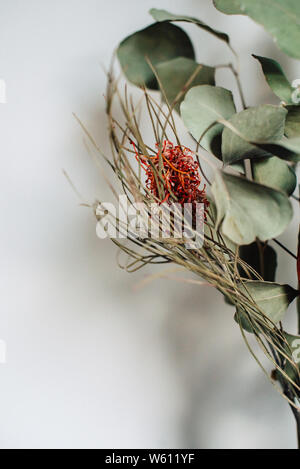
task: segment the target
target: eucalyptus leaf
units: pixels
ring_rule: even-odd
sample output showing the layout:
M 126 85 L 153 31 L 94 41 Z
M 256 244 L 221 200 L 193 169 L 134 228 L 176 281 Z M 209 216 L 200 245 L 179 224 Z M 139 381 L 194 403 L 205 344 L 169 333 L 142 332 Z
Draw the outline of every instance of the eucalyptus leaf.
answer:
M 287 196 L 282 192 L 246 179 L 242 177 L 236 176 L 220 171 L 218 171 L 212 186 L 212 190 L 217 208 L 217 226 L 222 232 L 226 236 L 238 245 L 244 245 L 251 244 L 257 238 L 261 241 L 265 241 L 277 237 L 285 230 L 292 218 L 293 213 L 291 204 Z
M 220 241 L 218 232 L 216 228 L 217 214 L 217 208 L 213 200 L 213 199 L 208 196 L 209 205 L 207 215 L 208 213 L 208 223 L 204 223 L 204 234 L 206 238 L 210 238 L 214 241 L 218 243 Z M 235 253 L 237 248 L 236 244 L 231 241 L 230 239 L 225 236 L 223 236 L 223 241 L 226 247 L 234 253 Z
M 300 106 L 289 106 L 287 107 L 288 113 L 286 118 L 285 135 L 289 138 L 291 138 L 300 137 Z
M 284 137 L 279 140 L 274 141 L 273 143 L 269 142 L 270 143 L 257 143 L 257 146 L 274 155 L 278 156 L 283 159 L 291 161 L 295 163 L 300 162 L 300 137 L 290 138 L 286 138 Z
M 299 383 L 300 379 L 299 375 L 300 367 L 300 336 L 296 336 L 289 334 L 285 332 L 284 335 L 288 343 L 287 352 L 293 362 L 298 366 L 298 371 L 288 360 L 286 363 L 285 370 L 289 377 L 294 381 Z
M 285 75 L 282 68 L 278 62 L 272 59 L 259 56 L 253 55 L 260 63 L 262 67 L 266 80 L 273 92 L 283 101 L 287 104 L 293 104 L 292 98 L 292 94 L 295 90 L 291 85 L 289 81 Z
M 158 84 L 154 74 L 151 68 L 147 62 L 147 58 L 154 67 L 159 63 L 167 61 L 177 57 L 186 57 L 191 59 L 195 58 L 193 46 L 187 34 L 180 28 L 167 22 L 153 24 L 146 28 L 133 34 L 122 41 L 117 50 L 117 55 L 124 73 L 129 81 L 138 86 L 145 86 L 151 89 L 158 89 Z
M 254 333 L 254 329 L 256 329 L 256 332 L 259 333 L 259 332 L 257 329 L 251 322 L 249 315 L 240 309 L 237 309 L 234 318 L 234 320 L 241 326 L 243 330 L 249 333 Z
M 284 191 L 287 195 L 291 195 L 294 191 L 297 185 L 297 178 L 294 169 L 287 164 L 286 162 L 275 156 L 270 158 L 265 158 L 258 160 L 253 160 L 252 165 L 253 178 L 256 182 Z
M 231 168 L 240 174 L 245 175 L 245 167 L 243 163 L 244 162 L 238 162 L 236 163 L 232 163 L 234 164 L 230 165 Z
M 277 253 L 270 245 L 261 243 L 258 241 L 248 245 L 240 246 L 239 251 L 239 257 L 255 270 L 266 281 L 271 282 L 275 282 L 275 277 L 277 265 Z M 239 271 L 241 276 L 244 277 L 248 274 L 240 264 Z M 254 280 L 258 279 L 250 272 L 249 272 L 252 279 Z
M 216 7 L 225 13 L 232 14 L 245 14 L 261 25 L 270 33 L 281 50 L 292 57 L 300 59 L 300 4 L 299 0 L 214 0 Z
M 225 122 L 226 128 L 223 133 L 222 144 L 223 163 L 232 165 L 241 160 L 248 158 L 260 158 L 274 155 L 286 160 L 296 163 L 300 161 L 300 136 L 292 138 L 286 138 L 281 132 L 288 132 L 284 119 L 286 120 L 288 110 L 280 106 L 263 105 L 255 108 L 250 108 L 240 113 L 233 116 L 229 121 Z M 297 131 L 297 123 L 294 121 L 293 131 L 295 135 Z M 269 119 L 264 123 L 264 118 Z
M 284 319 L 287 309 L 290 304 L 297 296 L 298 292 L 289 285 L 283 285 L 271 282 L 251 281 L 246 281 L 242 289 L 249 298 L 250 301 L 254 301 L 265 315 L 275 324 L 276 324 Z M 253 332 L 253 328 L 249 319 L 248 315 L 244 313 L 241 309 L 238 309 L 236 317 L 236 321 L 239 322 L 238 315 L 240 315 L 242 326 L 247 332 Z
M 287 112 L 283 107 L 270 105 L 261 105 L 261 106 L 249 108 L 233 116 L 228 122 L 228 126 L 224 129 L 222 137 L 222 153 L 223 161 L 225 165 L 231 164 L 244 159 L 270 156 L 269 152 L 259 148 L 250 142 L 261 143 L 273 142 L 279 140 L 284 137 L 285 121 Z
M 291 350 L 293 355 L 293 359 L 296 364 L 300 366 L 300 336 L 296 336 L 289 334 L 285 332 L 284 334 L 287 341 Z
M 245 283 L 245 287 L 251 296 L 268 318 L 272 320 L 275 324 L 283 320 L 287 309 L 289 305 L 297 296 L 298 292 L 289 285 L 283 285 L 270 282 L 250 281 Z
M 212 28 L 200 20 L 195 18 L 183 15 L 176 15 L 162 9 L 158 9 L 152 8 L 149 12 L 156 21 L 161 22 L 185 22 L 192 23 L 204 30 L 215 36 L 221 40 L 229 44 L 229 36 L 222 32 L 216 30 Z
M 201 143 L 202 147 L 211 152 L 216 156 L 221 158 L 221 136 L 224 126 L 218 123 L 219 120 L 225 119 L 229 119 L 236 111 L 233 99 L 232 93 L 224 88 L 205 85 L 193 87 L 187 94 L 180 108 L 182 118 L 186 126 L 194 138 Z
M 180 98 L 176 103 L 175 109 L 179 112 L 180 108 L 180 104 L 183 100 L 186 93 L 190 88 L 199 85 L 207 84 L 214 85 L 215 83 L 215 69 L 211 67 L 197 64 L 194 60 L 182 57 L 178 57 L 169 61 L 159 63 L 156 68 L 157 74 L 162 86 L 163 90 L 170 105 L 173 105 L 180 92 L 185 91 L 180 97 Z M 194 74 L 194 78 L 191 82 L 190 80 Z
M 213 2 L 216 8 L 222 12 L 226 14 L 243 14 L 238 0 L 213 0 Z

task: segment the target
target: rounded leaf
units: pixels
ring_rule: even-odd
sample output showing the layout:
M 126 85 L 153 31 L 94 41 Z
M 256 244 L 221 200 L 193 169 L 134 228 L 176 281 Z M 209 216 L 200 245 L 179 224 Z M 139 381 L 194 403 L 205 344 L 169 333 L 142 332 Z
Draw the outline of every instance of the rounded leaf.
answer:
M 229 36 L 225 33 L 216 30 L 204 23 L 200 20 L 196 18 L 183 15 L 179 15 L 173 14 L 165 10 L 152 8 L 149 12 L 156 21 L 161 22 L 165 21 L 174 22 L 185 22 L 194 24 L 204 30 L 215 36 L 221 40 L 229 44 Z
M 252 281 L 248 281 L 243 284 L 242 289 L 249 299 L 255 302 L 265 315 L 275 324 L 283 320 L 285 316 L 287 309 L 292 301 L 296 298 L 298 292 L 289 285 L 283 285 L 271 282 Z M 242 327 L 248 332 L 253 332 L 253 328 L 247 316 L 242 310 L 238 308 L 235 319 L 238 323 L 240 318 Z
M 287 349 L 287 353 L 296 366 L 293 365 L 290 361 L 286 361 L 286 365 L 285 370 L 288 375 L 291 379 L 297 383 L 300 383 L 300 336 L 295 336 L 284 332 L 284 335 L 287 341 L 288 345 L 286 348 Z
M 289 106 L 287 107 L 288 113 L 286 119 L 285 131 L 285 135 L 290 139 L 297 138 L 295 137 L 300 137 L 300 106 Z
M 236 112 L 232 94 L 230 91 L 223 88 L 205 85 L 192 88 L 187 94 L 180 107 L 181 115 L 186 126 L 194 138 L 198 141 L 201 139 L 200 143 L 202 147 L 211 152 L 218 157 L 221 157 L 221 136 L 224 126 L 218 123 L 219 120 L 228 119 Z
M 229 14 L 243 14 L 247 15 L 255 21 L 260 24 L 270 33 L 281 50 L 292 57 L 300 59 L 300 51 L 299 47 L 300 41 L 300 24 L 299 20 L 300 14 L 300 4 L 299 0 L 270 0 L 266 1 L 258 0 L 214 0 L 215 6 L 222 11 Z
M 300 161 L 300 136 L 292 138 L 288 138 L 284 137 L 271 143 L 272 142 L 266 143 L 258 143 L 257 146 L 283 159 L 297 163 Z
M 245 288 L 249 294 L 270 320 L 271 319 L 275 324 L 283 320 L 287 309 L 289 305 L 297 296 L 297 291 L 289 285 L 283 285 L 270 282 L 250 281 L 245 283 Z
M 287 104 L 292 104 L 292 94 L 295 90 L 291 85 L 284 73 L 282 68 L 278 62 L 272 59 L 264 57 L 253 55 L 260 63 L 262 67 L 266 80 L 273 92 L 283 101 Z
M 138 86 L 145 86 L 151 89 L 158 89 L 158 84 L 154 74 L 147 62 L 147 58 L 153 66 L 166 61 L 180 56 L 194 59 L 195 57 L 193 46 L 187 34 L 180 28 L 167 22 L 153 24 L 146 28 L 133 34 L 122 41 L 117 51 L 117 55 L 124 73 L 129 81 Z
M 261 105 L 261 106 L 249 108 L 234 115 L 228 122 L 228 126 L 224 129 L 222 137 L 222 155 L 224 164 L 231 164 L 244 159 L 270 156 L 269 152 L 249 142 L 252 142 L 257 144 L 262 143 L 273 142 L 279 140 L 284 136 L 285 120 L 287 112 L 283 107 L 270 105 Z
M 214 182 L 212 186 L 212 190 L 217 208 L 217 225 L 225 235 L 235 243 L 239 245 L 246 245 L 252 243 L 257 238 L 261 241 L 265 241 L 277 237 L 285 230 L 292 218 L 293 213 L 292 206 L 287 196 L 282 192 L 271 188 L 248 180 L 242 177 L 234 176 L 221 171 L 218 171 Z
M 277 265 L 277 253 L 269 244 L 263 245 L 259 242 L 255 242 L 249 245 L 240 246 L 239 253 L 239 257 L 249 265 L 266 281 L 271 282 L 275 282 L 275 277 Z M 239 272 L 242 277 L 246 277 L 247 273 L 245 272 L 243 267 L 239 264 Z M 253 280 L 258 279 L 250 272 L 249 272 Z M 263 255 L 263 264 L 262 262 L 261 255 Z
M 216 8 L 222 12 L 226 14 L 243 14 L 240 4 L 239 0 L 213 0 L 213 2 Z
M 166 62 L 159 63 L 156 68 L 158 77 L 169 104 L 172 106 L 181 91 L 182 93 L 176 104 L 175 108 L 179 113 L 180 107 L 180 103 L 182 102 L 187 91 L 194 86 L 206 84 L 215 85 L 215 69 L 208 66 L 197 64 L 194 60 L 183 57 L 179 57 Z M 193 81 L 189 80 L 194 76 Z
M 253 160 L 252 165 L 253 178 L 256 182 L 284 191 L 287 195 L 291 195 L 294 191 L 297 185 L 297 179 L 296 174 L 293 168 L 289 166 L 286 162 L 275 156 L 270 158 L 265 158 L 257 160 Z

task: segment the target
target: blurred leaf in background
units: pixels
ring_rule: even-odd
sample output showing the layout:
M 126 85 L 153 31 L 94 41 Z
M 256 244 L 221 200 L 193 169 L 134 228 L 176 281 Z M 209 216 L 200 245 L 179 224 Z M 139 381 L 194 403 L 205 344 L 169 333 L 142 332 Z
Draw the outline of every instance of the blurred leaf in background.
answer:
M 215 7 L 224 13 L 229 14 L 242 14 L 247 15 L 255 21 L 263 26 L 272 36 L 280 49 L 288 55 L 295 58 L 300 59 L 300 4 L 299 0 L 214 0 Z

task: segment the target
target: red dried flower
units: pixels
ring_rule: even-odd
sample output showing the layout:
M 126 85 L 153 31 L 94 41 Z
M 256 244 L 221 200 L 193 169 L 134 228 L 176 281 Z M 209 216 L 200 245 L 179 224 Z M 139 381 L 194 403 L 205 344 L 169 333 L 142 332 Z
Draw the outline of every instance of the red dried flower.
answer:
M 201 179 L 198 162 L 195 161 L 193 152 L 187 147 L 176 145 L 166 139 L 161 150 L 159 148 L 159 144 L 155 144 L 158 150 L 156 154 L 151 157 L 147 157 L 138 153 L 133 142 L 131 142 L 134 146 L 137 159 L 146 172 L 146 186 L 156 198 L 161 198 L 160 194 L 164 192 L 164 198 L 161 203 L 172 200 L 182 205 L 186 203 L 203 203 L 206 211 L 209 203 L 206 197 L 206 184 L 200 190 Z M 164 169 L 161 173 L 164 181 L 158 180 L 155 176 L 159 171 L 160 164 Z M 157 185 L 160 184 L 160 191 Z

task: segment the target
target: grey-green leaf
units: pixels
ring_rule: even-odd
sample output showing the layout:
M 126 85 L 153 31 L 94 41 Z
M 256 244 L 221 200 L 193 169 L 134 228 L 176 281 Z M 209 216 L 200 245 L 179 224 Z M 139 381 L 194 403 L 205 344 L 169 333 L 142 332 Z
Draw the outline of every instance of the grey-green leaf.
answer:
M 271 319 L 275 324 L 283 320 L 287 309 L 289 305 L 297 296 L 297 291 L 288 285 L 284 285 L 268 282 L 250 281 L 246 282 L 245 286 L 251 296 L 269 319 Z
M 253 300 L 267 317 L 275 324 L 282 321 L 291 302 L 295 299 L 298 294 L 297 291 L 288 285 L 283 285 L 271 282 L 251 281 L 244 282 L 244 289 L 246 296 L 248 296 L 250 301 Z M 254 332 L 250 321 L 247 315 L 239 309 L 237 314 L 240 314 L 241 323 L 243 328 L 249 332 Z M 237 322 L 239 322 L 237 316 L 236 318 Z
M 292 94 L 295 90 L 291 85 L 284 72 L 282 68 L 278 62 L 272 59 L 259 56 L 253 55 L 260 63 L 262 67 L 266 80 L 273 92 L 283 101 L 287 104 L 293 104 L 292 98 Z
M 216 242 L 219 242 L 219 236 L 218 232 L 216 228 L 217 214 L 217 209 L 213 199 L 208 196 L 209 205 L 208 210 L 208 219 L 212 222 L 210 223 L 205 223 L 204 228 L 204 234 L 206 238 L 209 238 Z M 235 253 L 237 248 L 236 244 L 234 243 L 229 239 L 225 236 L 223 236 L 223 241 L 227 248 L 233 252 Z
M 138 86 L 145 86 L 151 89 L 158 89 L 158 84 L 154 74 L 151 68 L 147 62 L 147 58 L 153 66 L 180 56 L 194 59 L 195 57 L 193 46 L 187 34 L 180 28 L 167 22 L 156 23 L 142 30 L 137 32 L 123 40 L 119 46 L 117 51 L 117 55 L 124 73 L 129 81 Z
M 287 352 L 290 357 L 290 358 L 298 367 L 298 369 L 291 363 L 288 360 L 286 363 L 285 371 L 292 380 L 299 383 L 300 379 L 299 370 L 300 372 L 300 336 L 296 336 L 289 334 L 285 332 L 284 335 L 288 343 Z
M 243 14 L 238 0 L 213 0 L 213 2 L 216 8 L 222 12 L 226 14 Z
M 271 188 L 248 180 L 242 177 L 235 176 L 226 173 L 222 171 L 218 171 L 214 182 L 212 186 L 212 190 L 217 208 L 217 225 L 225 235 L 235 243 L 239 245 L 246 245 L 254 242 L 257 237 L 260 241 L 265 241 L 277 237 L 285 230 L 292 218 L 293 213 L 291 204 L 287 196 L 282 192 Z
M 228 126 L 224 129 L 222 139 L 222 155 L 224 164 L 228 165 L 247 158 L 254 158 L 270 156 L 269 152 L 259 148 L 250 142 L 261 143 L 273 142 L 279 140 L 284 136 L 285 120 L 287 112 L 283 107 L 270 105 L 263 105 L 247 109 L 233 116 L 228 122 Z
M 240 246 L 239 253 L 239 257 L 255 270 L 266 281 L 271 282 L 275 282 L 275 277 L 277 265 L 277 254 L 275 250 L 268 244 L 264 245 L 258 242 L 255 242 L 249 245 Z M 247 273 L 240 264 L 239 271 L 241 276 L 246 278 Z M 249 272 L 252 279 L 255 280 L 258 278 Z M 262 263 L 261 255 L 263 259 Z
M 284 137 L 279 140 L 273 142 L 265 143 L 257 143 L 257 145 L 264 150 L 283 159 L 296 163 L 300 161 L 300 136 L 293 138 L 289 138 Z
M 220 158 L 221 156 L 221 136 L 224 126 L 218 123 L 219 120 L 225 119 L 229 119 L 236 111 L 233 99 L 232 93 L 224 88 L 205 85 L 192 88 L 187 94 L 180 107 L 181 115 L 186 126 L 193 136 L 198 142 L 201 138 L 201 146 L 215 155 Z
M 247 15 L 255 21 L 263 26 L 272 36 L 282 51 L 291 56 L 298 59 L 300 58 L 300 0 L 215 0 L 216 7 L 228 14 L 237 14 L 242 13 Z
M 256 182 L 284 191 L 287 195 L 291 195 L 294 191 L 297 185 L 297 178 L 294 169 L 287 164 L 286 162 L 275 156 L 270 158 L 264 158 L 257 160 L 253 160 L 252 165 L 253 178 Z
M 175 108 L 179 113 L 180 107 L 180 103 L 182 102 L 187 91 L 194 86 L 206 84 L 215 85 L 215 69 L 211 67 L 197 64 L 194 60 L 183 57 L 179 57 L 168 61 L 160 63 L 156 67 L 158 78 L 161 83 L 163 90 L 170 105 L 173 105 L 176 100 Z M 175 99 L 181 94 L 179 99 Z M 194 76 L 193 81 L 190 80 Z
M 285 135 L 289 138 L 291 138 L 300 137 L 300 106 L 289 106 L 287 107 L 288 113 L 286 118 Z
M 222 32 L 216 30 L 212 28 L 200 20 L 195 18 L 183 15 L 176 15 L 162 9 L 158 9 L 152 8 L 149 12 L 156 21 L 161 22 L 167 21 L 168 22 L 185 22 L 192 23 L 204 30 L 215 36 L 228 44 L 230 43 L 228 35 Z

